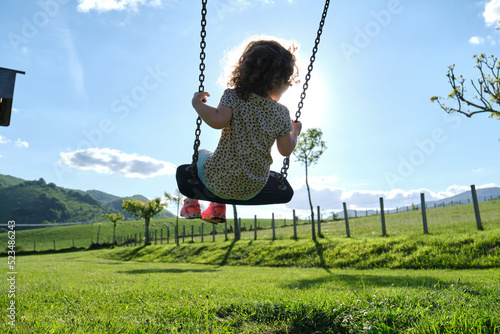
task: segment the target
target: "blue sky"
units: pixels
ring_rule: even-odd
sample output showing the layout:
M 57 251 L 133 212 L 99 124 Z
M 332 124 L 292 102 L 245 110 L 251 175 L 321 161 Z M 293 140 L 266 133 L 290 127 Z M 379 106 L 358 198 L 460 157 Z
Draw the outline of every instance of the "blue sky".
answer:
M 0 66 L 27 72 L 17 77 L 11 126 L 0 128 L 0 173 L 31 180 L 41 178 L 63 187 L 85 190 L 96 189 L 120 196 L 139 194 L 152 198 L 176 190 L 174 171 L 177 165 L 191 161 L 196 115 L 189 101 L 198 87 L 199 40 L 201 0 L 52 0 L 30 1 L 4 0 L 0 18 Z M 472 79 L 477 77 L 473 55 L 477 53 L 498 54 L 500 31 L 495 29 L 500 16 L 500 1 L 427 0 L 354 0 L 350 1 L 332 1 L 301 117 L 304 128 L 321 127 L 328 148 L 310 173 L 314 204 L 329 210 L 340 209 L 344 200 L 352 208 L 375 207 L 381 195 L 391 201 L 386 207 L 416 202 L 421 191 L 430 199 L 446 197 L 469 189 L 471 183 L 480 186 L 500 185 L 499 123 L 483 114 L 468 119 L 459 115 L 448 115 L 429 99 L 435 95 L 445 96 L 451 91 L 446 76 L 448 65 L 456 64 L 456 72 Z M 211 93 L 209 103 L 216 105 L 224 88 L 221 80 L 226 55 L 245 40 L 255 35 L 267 35 L 299 42 L 300 77 L 303 81 L 323 6 L 321 0 L 208 0 L 206 77 L 205 90 Z M 291 209 L 306 210 L 304 168 L 292 158 L 289 178 L 297 194 L 289 205 L 238 208 L 241 216 L 268 215 L 272 210 L 279 216 L 291 216 Z M 220 132 L 202 125 L 201 147 L 214 149 Z M 282 101 L 295 114 L 301 85 L 286 92 Z M 282 160 L 274 149 L 275 169 L 280 169 Z

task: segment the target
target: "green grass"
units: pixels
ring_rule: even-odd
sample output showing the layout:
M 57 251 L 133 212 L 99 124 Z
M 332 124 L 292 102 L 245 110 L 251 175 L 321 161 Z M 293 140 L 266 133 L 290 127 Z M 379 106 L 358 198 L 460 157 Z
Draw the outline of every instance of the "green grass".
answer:
M 108 258 L 118 260 L 130 260 L 146 262 L 168 262 L 222 265 L 277 266 L 337 268 L 348 268 L 367 269 L 376 268 L 409 269 L 469 269 L 500 268 L 500 233 L 493 231 L 491 232 L 477 232 L 469 234 L 452 234 L 444 236 L 403 236 L 387 238 L 355 239 L 341 238 L 328 238 L 315 241 L 306 239 L 292 240 L 250 240 L 198 243 L 186 243 L 179 246 L 171 245 L 154 245 L 147 247 L 120 247 L 106 254 Z
M 103 259 L 111 250 L 84 252 L 22 256 L 16 258 L 17 279 L 16 294 L 16 327 L 8 326 L 5 311 L 8 301 L 6 284 L 0 284 L 0 328 L 6 333 L 309 333 L 500 333 L 500 269 L 472 270 L 395 270 L 383 269 L 365 270 L 343 269 L 246 267 L 208 265 L 127 262 Z

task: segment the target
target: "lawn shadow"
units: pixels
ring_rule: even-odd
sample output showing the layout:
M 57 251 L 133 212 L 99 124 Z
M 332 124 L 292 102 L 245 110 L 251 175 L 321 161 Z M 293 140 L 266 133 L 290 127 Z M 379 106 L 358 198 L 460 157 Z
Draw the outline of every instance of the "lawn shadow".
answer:
M 163 269 L 139 269 L 124 271 L 118 271 L 118 273 L 133 274 L 150 274 L 165 273 L 169 274 L 190 273 L 196 273 L 215 272 L 218 270 L 216 269 L 190 269 L 170 268 L 167 268 Z
M 330 274 L 331 274 L 331 272 L 328 268 L 326 264 L 326 262 L 323 255 L 324 247 L 316 240 L 318 239 L 314 239 L 314 242 L 316 246 L 316 250 L 318 254 L 320 260 L 320 264 L 321 268 L 326 269 L 324 270 Z
M 298 280 L 285 286 L 286 288 L 295 289 L 311 289 L 326 284 L 330 284 L 340 286 L 346 286 L 352 289 L 363 289 L 366 287 L 407 287 L 412 288 L 426 286 L 430 287 L 437 286 L 447 286 L 452 282 L 444 282 L 436 277 L 426 276 L 396 275 L 392 276 L 384 275 L 365 274 L 361 272 L 358 274 L 333 274 L 329 272 L 329 275 L 319 278 Z
M 233 239 L 227 250 L 226 254 L 225 254 L 223 259 L 219 265 L 219 266 L 223 266 L 226 265 L 230 255 L 237 241 L 234 239 Z
M 147 247 L 145 244 L 134 249 L 129 253 L 128 252 L 127 256 L 122 259 L 122 260 L 129 261 L 133 259 L 138 252 Z

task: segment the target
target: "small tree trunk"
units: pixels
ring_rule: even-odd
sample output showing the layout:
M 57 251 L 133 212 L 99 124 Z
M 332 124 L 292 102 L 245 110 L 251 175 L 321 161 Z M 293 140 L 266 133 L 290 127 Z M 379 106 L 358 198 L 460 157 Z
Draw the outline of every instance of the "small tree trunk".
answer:
M 306 180 L 306 184 L 311 212 L 312 231 L 312 239 L 315 240 L 316 240 L 315 226 L 314 215 L 314 210 L 311 197 L 309 184 L 308 183 L 308 164 L 306 163 L 305 162 Z
M 114 223 L 113 234 L 113 244 L 115 244 L 115 237 L 116 223 Z
M 178 224 L 179 226 L 178 221 L 178 215 L 176 219 L 175 232 L 175 241 L 177 246 L 179 246 L 179 237 Z
M 151 218 L 147 217 L 145 219 L 145 246 L 150 245 L 150 241 L 149 226 L 150 219 Z

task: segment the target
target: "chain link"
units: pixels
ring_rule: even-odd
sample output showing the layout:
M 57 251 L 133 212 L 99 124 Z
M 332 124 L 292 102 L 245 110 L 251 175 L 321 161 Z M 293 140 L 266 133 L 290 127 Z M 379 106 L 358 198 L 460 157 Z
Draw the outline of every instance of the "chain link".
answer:
M 308 67 L 308 71 L 305 77 L 305 81 L 303 85 L 303 90 L 300 96 L 300 100 L 298 104 L 298 109 L 295 114 L 295 122 L 297 122 L 301 115 L 301 109 L 303 108 L 304 100 L 306 97 L 306 91 L 309 86 L 309 81 L 311 78 L 311 73 L 313 69 L 313 65 L 316 59 L 316 55 L 320 43 L 320 39 L 322 34 L 328 10 L 330 4 L 330 0 L 326 0 L 325 3 L 324 8 L 318 30 L 317 35 L 310 59 L 310 63 Z M 281 169 L 280 177 L 281 188 L 285 187 L 284 182 L 288 176 L 289 160 L 290 162 L 289 156 L 284 158 L 283 165 Z
M 206 31 L 206 26 L 207 22 L 206 18 L 207 12 L 207 0 L 202 0 L 201 21 L 201 30 L 200 34 L 201 38 L 200 47 L 200 63 L 199 68 L 200 72 L 199 79 L 200 83 L 199 88 L 199 92 L 204 92 L 204 84 L 205 76 L 204 72 L 206 67 L 204 62 L 206 58 L 205 47 L 206 49 L 206 43 L 205 38 L 207 34 Z M 200 140 L 202 119 L 198 115 L 196 122 L 195 139 L 193 147 L 194 150 L 192 158 L 192 163 L 190 169 L 192 179 L 188 181 L 195 184 L 199 183 L 199 180 L 197 172 L 197 167 L 199 147 L 201 142 Z

